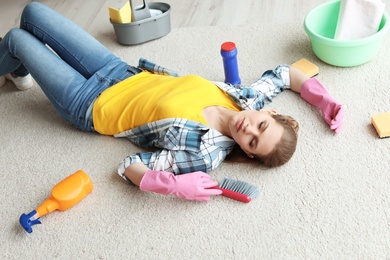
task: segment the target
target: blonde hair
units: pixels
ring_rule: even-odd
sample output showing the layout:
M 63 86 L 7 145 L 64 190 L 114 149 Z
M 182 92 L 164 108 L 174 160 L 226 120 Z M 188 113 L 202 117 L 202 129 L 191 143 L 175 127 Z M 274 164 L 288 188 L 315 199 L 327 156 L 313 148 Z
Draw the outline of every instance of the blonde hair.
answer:
M 268 167 L 275 167 L 280 166 L 284 164 L 289 161 L 295 152 L 297 143 L 299 126 L 298 122 L 290 116 L 275 114 L 277 115 L 271 115 L 275 120 L 278 123 L 283 127 L 284 131 L 280 141 L 271 152 L 267 155 L 263 156 L 255 155 L 255 158 L 260 161 L 261 164 Z M 246 162 L 252 159 L 247 156 L 238 145 L 227 157 L 227 160 L 233 162 Z

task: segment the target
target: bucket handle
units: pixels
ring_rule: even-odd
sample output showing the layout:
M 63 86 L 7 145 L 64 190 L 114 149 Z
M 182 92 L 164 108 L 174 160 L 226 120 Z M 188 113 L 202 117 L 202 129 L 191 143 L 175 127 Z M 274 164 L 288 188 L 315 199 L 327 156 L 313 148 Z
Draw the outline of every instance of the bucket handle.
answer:
M 148 4 L 147 5 L 146 0 L 143 0 L 143 5 L 135 7 L 134 0 L 129 0 L 132 13 L 132 22 L 141 20 L 146 19 L 151 17 L 151 15 Z

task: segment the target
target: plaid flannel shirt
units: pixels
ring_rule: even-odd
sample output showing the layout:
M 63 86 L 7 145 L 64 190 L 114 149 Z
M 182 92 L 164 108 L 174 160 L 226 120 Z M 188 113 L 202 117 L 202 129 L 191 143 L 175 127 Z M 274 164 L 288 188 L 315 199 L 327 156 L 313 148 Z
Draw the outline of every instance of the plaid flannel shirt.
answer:
M 124 137 L 129 139 L 133 143 L 145 148 L 160 148 L 156 151 L 136 153 L 123 159 L 118 168 L 118 174 L 127 180 L 124 174 L 126 168 L 135 163 L 142 163 L 151 169 L 156 170 L 172 172 L 177 175 L 197 171 L 210 172 L 222 163 L 225 158 L 232 150 L 236 144 L 234 140 L 203 124 L 194 121 L 181 118 L 168 118 L 153 122 L 119 133 L 114 137 Z M 271 102 L 273 97 L 280 93 L 285 89 L 290 89 L 289 72 L 289 65 L 280 65 L 276 68 L 265 72 L 260 79 L 248 87 L 241 85 L 233 85 L 220 82 L 213 82 L 224 91 L 244 110 L 260 110 L 264 105 L 265 101 Z M 139 68 L 158 74 L 176 76 L 181 76 L 176 72 L 172 71 L 157 65 L 145 59 L 141 58 L 139 62 Z

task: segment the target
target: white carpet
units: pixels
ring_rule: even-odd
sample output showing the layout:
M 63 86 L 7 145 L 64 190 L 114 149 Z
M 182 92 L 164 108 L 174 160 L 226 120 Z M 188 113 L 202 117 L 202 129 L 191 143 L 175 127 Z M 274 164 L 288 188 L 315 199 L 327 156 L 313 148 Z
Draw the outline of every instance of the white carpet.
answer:
M 261 195 L 250 203 L 245 204 L 222 197 L 215 197 L 208 203 L 192 202 L 173 197 L 143 192 L 126 184 L 116 173 L 116 166 L 124 156 L 141 150 L 127 141 L 79 131 L 60 119 L 38 86 L 24 92 L 16 91 L 10 83 L 0 89 L 0 122 L 1 164 L 0 184 L 1 213 L 0 251 L 3 259 L 243 259 L 337 259 L 344 258 L 377 259 L 390 257 L 390 139 L 379 139 L 370 122 L 371 115 L 390 111 L 390 43 L 387 37 L 378 56 L 367 64 L 352 68 L 337 68 L 324 64 L 312 54 L 310 43 L 300 23 L 281 26 L 210 27 L 175 29 L 164 38 L 134 47 L 119 46 L 115 41 L 113 33 L 97 37 L 107 46 L 130 64 L 137 64 L 139 57 L 144 57 L 174 70 L 201 75 L 211 80 L 223 80 L 223 69 L 219 49 L 223 41 L 234 41 L 238 47 L 240 74 L 243 83 L 250 84 L 267 69 L 273 68 L 280 63 L 291 63 L 305 56 L 320 67 L 319 78 L 345 107 L 346 117 L 343 130 L 339 135 L 334 135 L 317 110 L 291 92 L 283 92 L 266 108 L 275 108 L 279 113 L 290 114 L 300 122 L 300 134 L 297 152 L 289 163 L 279 168 L 267 169 L 253 165 L 225 163 L 211 174 L 216 181 L 228 176 L 260 186 Z M 76 206 L 64 212 L 54 212 L 41 218 L 43 224 L 35 226 L 32 234 L 27 234 L 18 224 L 20 214 L 30 212 L 46 199 L 55 184 L 79 169 L 86 171 L 94 182 L 94 191 Z

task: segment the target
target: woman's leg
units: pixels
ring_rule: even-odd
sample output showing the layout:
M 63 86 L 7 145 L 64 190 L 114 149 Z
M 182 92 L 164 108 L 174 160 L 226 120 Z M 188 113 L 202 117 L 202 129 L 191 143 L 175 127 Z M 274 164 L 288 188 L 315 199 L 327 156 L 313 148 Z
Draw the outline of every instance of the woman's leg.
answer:
M 20 28 L 30 32 L 56 52 L 62 59 L 87 79 L 104 66 L 110 62 L 114 61 L 119 62 L 119 58 L 114 55 L 94 38 L 77 25 L 59 13 L 42 4 L 33 2 L 26 6 L 22 14 Z
M 112 54 L 97 41 L 83 30 L 66 18 L 44 5 L 34 2 L 26 6 L 23 12 L 21 20 L 21 29 L 14 29 L 9 32 L 0 43 L 0 76 L 16 70 L 22 73 L 22 67 L 32 75 L 61 115 L 68 121 L 81 128 L 88 130 L 90 126 L 85 123 L 85 112 L 95 97 L 101 93 L 104 89 L 131 75 L 127 70 L 128 65 Z M 49 45 L 58 55 L 58 56 L 44 45 Z
M 67 107 L 71 101 L 77 94 L 79 87 L 85 84 L 86 80 L 83 76 L 71 67 L 53 52 L 43 43 L 30 33 L 16 27 L 8 32 L 0 43 L 0 75 L 4 75 L 18 68 L 22 65 L 30 72 L 49 99 L 53 104 L 60 115 L 68 119 Z

